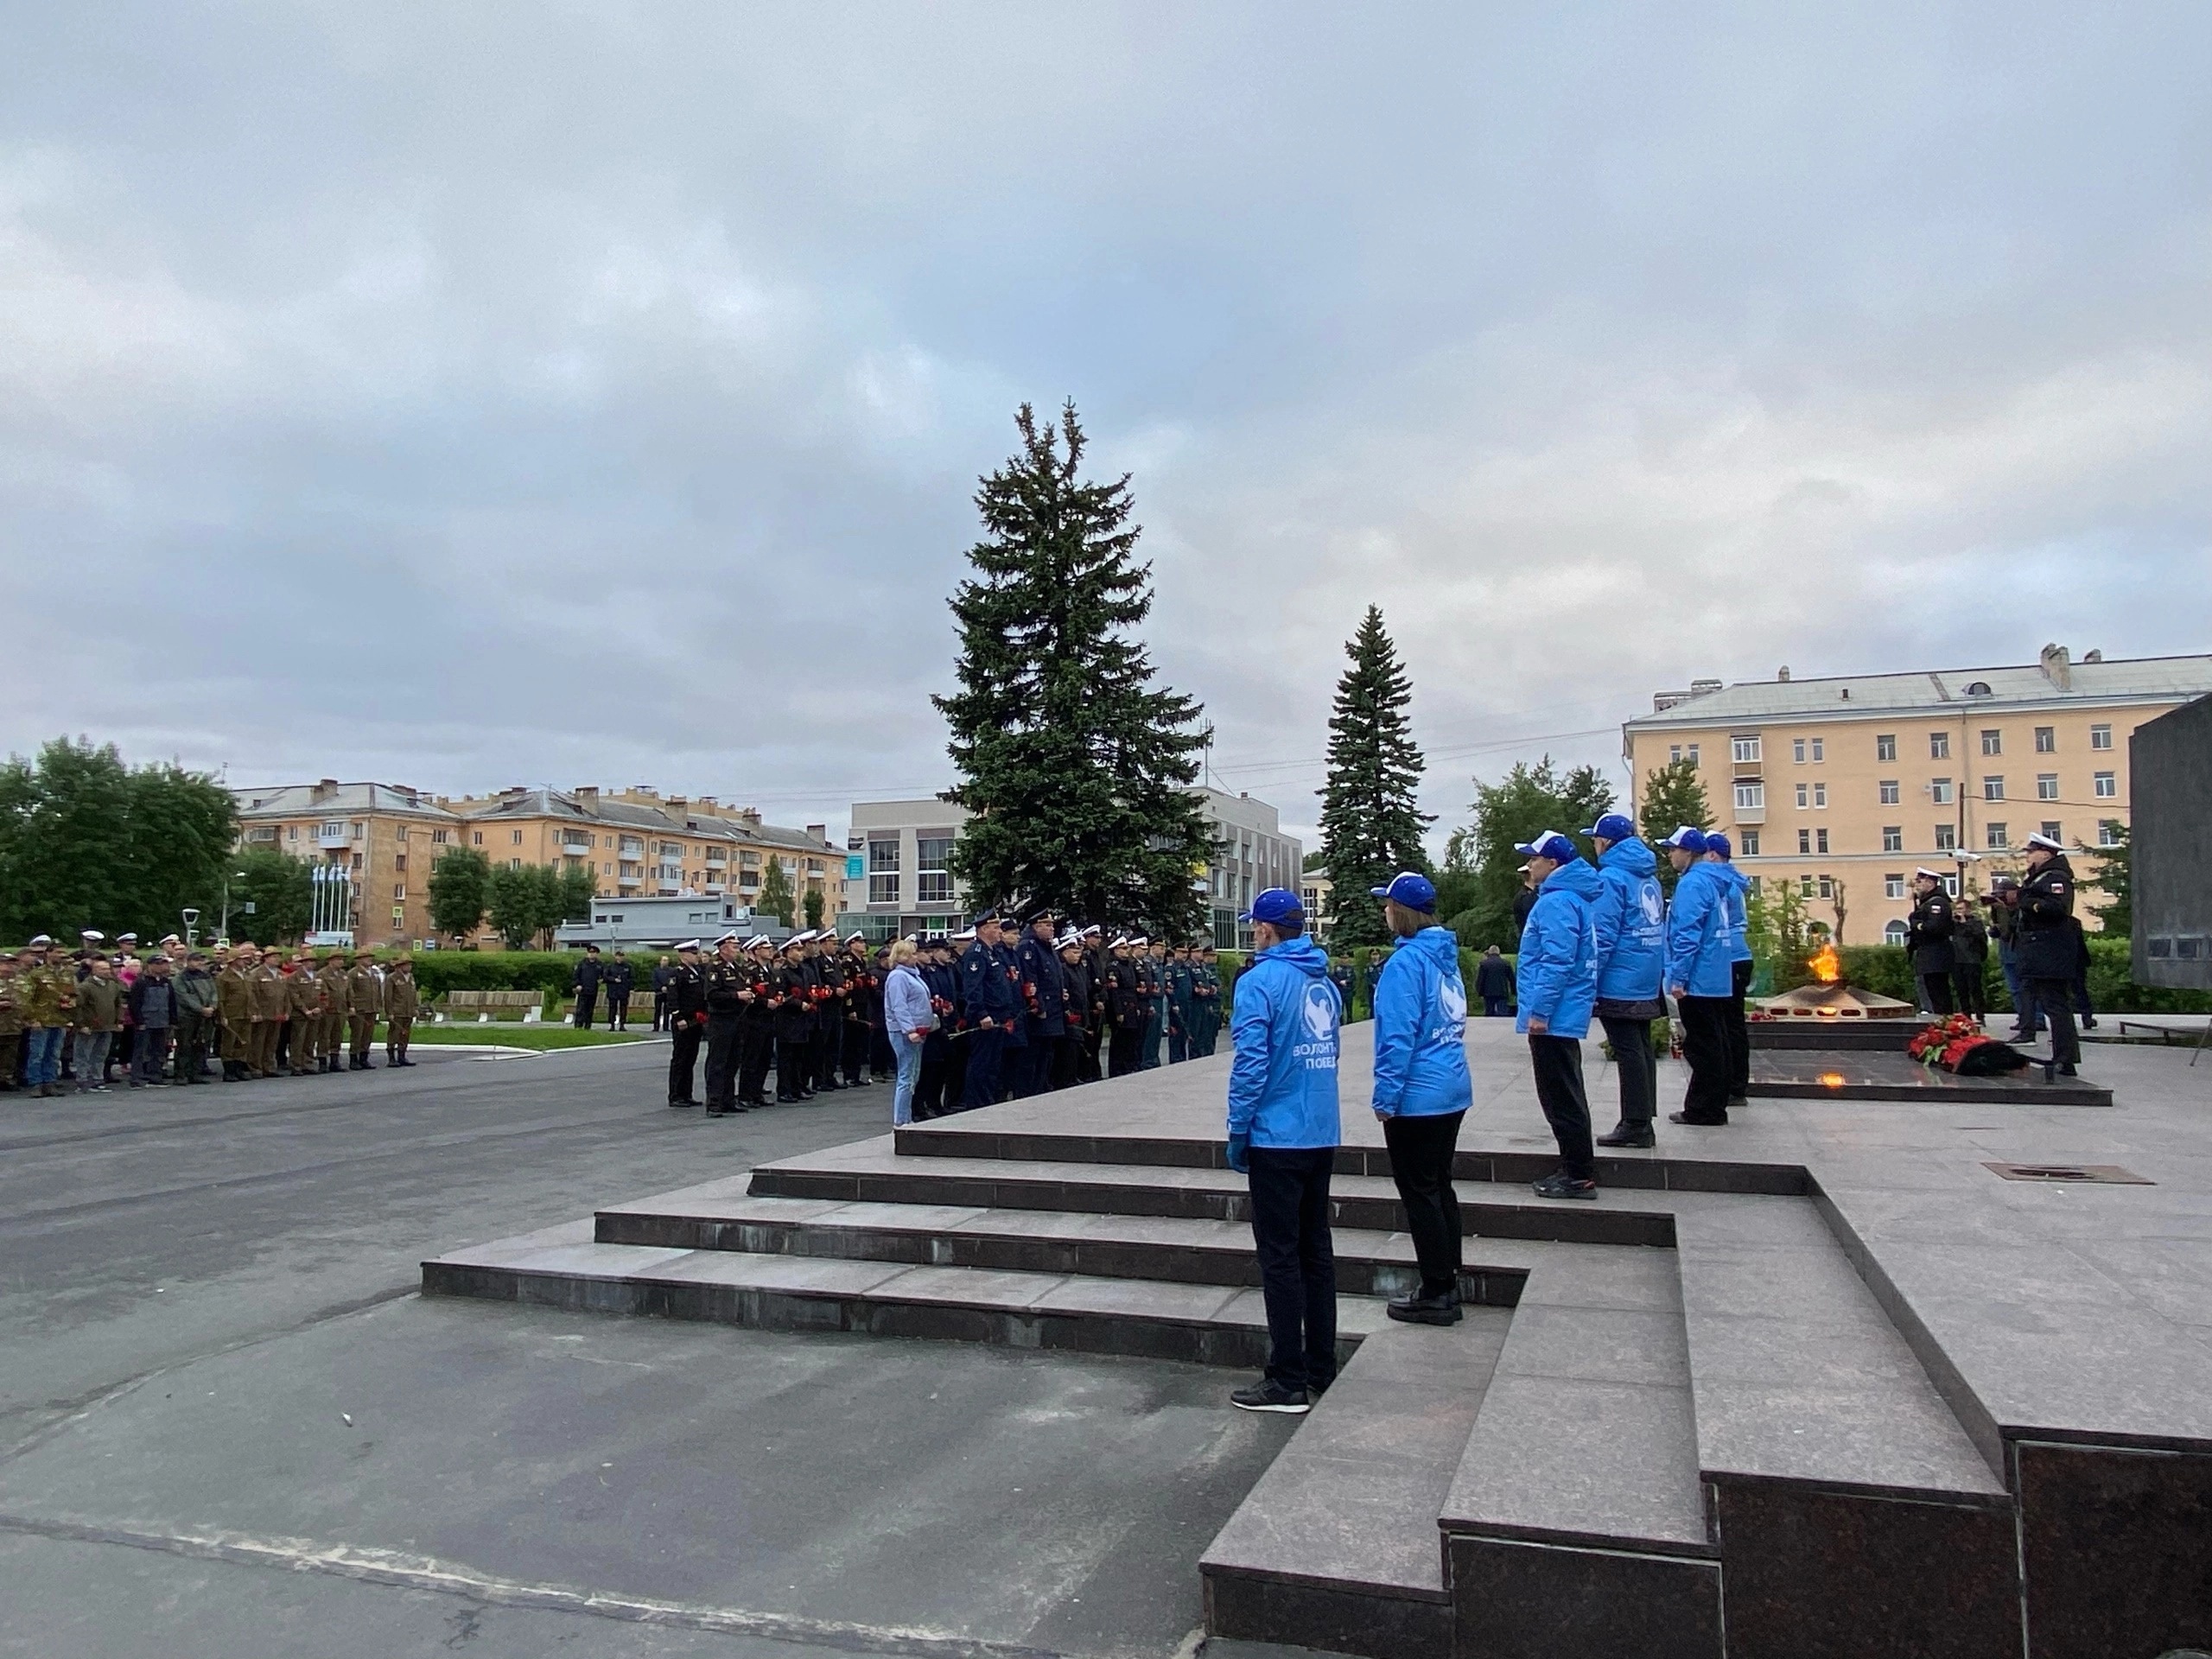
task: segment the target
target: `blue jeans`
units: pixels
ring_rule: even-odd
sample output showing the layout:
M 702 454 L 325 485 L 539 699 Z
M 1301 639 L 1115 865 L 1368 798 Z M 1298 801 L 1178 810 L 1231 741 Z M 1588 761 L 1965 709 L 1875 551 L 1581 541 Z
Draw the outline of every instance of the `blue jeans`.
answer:
M 896 1064 L 893 1113 L 893 1127 L 906 1126 L 912 1122 L 912 1103 L 922 1057 L 923 1045 L 911 1040 L 904 1032 L 892 1031 L 887 1035 Z
M 2020 974 L 2016 952 L 2009 947 L 1999 946 L 2000 968 L 2014 1007 L 2016 1027 L 2032 1034 L 2041 1029 L 2041 1018 L 2026 993 L 2024 981 Z
M 65 1033 L 62 1027 L 30 1027 L 24 1033 L 26 1086 L 35 1087 L 56 1083 L 60 1077 L 62 1041 Z

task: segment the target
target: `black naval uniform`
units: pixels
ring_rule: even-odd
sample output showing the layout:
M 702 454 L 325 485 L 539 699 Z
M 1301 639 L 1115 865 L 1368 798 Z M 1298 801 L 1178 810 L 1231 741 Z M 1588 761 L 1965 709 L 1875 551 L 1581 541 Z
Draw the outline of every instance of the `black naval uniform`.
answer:
M 868 1083 L 872 1032 L 881 1021 L 880 982 L 869 962 L 846 951 L 841 961 L 846 975 L 847 1000 L 843 1006 L 840 1033 L 842 1077 L 847 1087 L 863 1086 Z
M 776 1011 L 771 1005 L 772 967 L 747 959 L 743 964 L 753 998 L 743 1004 L 739 1017 L 739 1099 L 741 1105 L 765 1107 L 768 1103 L 764 1094 L 774 1041 Z
M 697 1105 L 694 1090 L 696 1060 L 706 1025 L 705 976 L 696 964 L 682 964 L 674 969 L 665 987 L 668 1019 L 672 1036 L 668 1099 L 671 1106 Z
M 602 969 L 601 984 L 607 997 L 607 1009 L 610 1030 L 626 1030 L 627 1005 L 634 986 L 633 965 L 626 958 L 609 963 Z
M 725 961 L 718 957 L 705 973 L 705 999 L 708 1055 L 706 1077 L 708 1116 L 719 1116 L 741 1109 L 736 1099 L 736 1071 L 741 1018 L 744 1005 L 741 994 L 750 991 L 750 966 L 741 958 Z
M 1908 917 L 1907 948 L 1913 969 L 1929 1008 L 1938 1016 L 1947 1016 L 1954 1011 L 1953 984 L 1955 918 L 1951 899 L 1940 884 L 1916 900 Z
M 1106 995 L 1109 1040 L 1108 1076 L 1119 1077 L 1141 1069 L 1142 1042 L 1152 1015 L 1152 1000 L 1147 990 L 1148 976 L 1136 959 L 1115 959 L 1109 963 Z
M 2081 947 L 2073 913 L 2075 879 L 2066 855 L 2060 852 L 2023 879 L 2018 893 L 2016 947 L 2028 1005 L 2039 1009 L 2051 1029 L 2051 1057 L 2071 1075 L 2080 1058 L 2079 1040 L 2070 998 Z
M 815 1020 L 810 996 L 812 983 L 803 963 L 788 959 L 770 975 L 771 998 L 777 1001 L 775 1028 L 775 1064 L 778 1102 L 789 1103 L 812 1098 L 811 1069 L 813 1056 L 811 1042 Z

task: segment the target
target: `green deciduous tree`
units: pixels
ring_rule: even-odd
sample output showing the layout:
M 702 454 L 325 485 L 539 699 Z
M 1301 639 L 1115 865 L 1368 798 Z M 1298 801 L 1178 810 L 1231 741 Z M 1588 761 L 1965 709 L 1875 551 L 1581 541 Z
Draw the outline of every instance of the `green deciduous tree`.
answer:
M 492 925 L 499 931 L 510 950 L 549 945 L 552 931 L 564 918 L 564 899 L 561 874 L 552 867 L 528 865 L 522 868 L 496 867 L 490 873 L 487 911 Z
M 780 861 L 771 856 L 767 861 L 755 908 L 776 918 L 779 924 L 787 928 L 792 926 L 796 910 L 796 901 L 789 879 Z
M 1377 607 L 1370 605 L 1358 631 L 1346 646 L 1350 665 L 1340 678 L 1334 700 L 1320 824 L 1324 860 L 1335 890 L 1332 945 L 1347 948 L 1382 944 L 1390 937 L 1372 891 L 1399 871 L 1429 868 L 1421 835 L 1431 817 L 1417 810 L 1418 791 L 1426 761 L 1413 739 L 1408 711 L 1412 689 Z
M 485 853 L 472 847 L 449 847 L 433 862 L 429 879 L 429 906 L 432 924 L 437 931 L 456 939 L 470 935 L 482 924 L 490 903 L 491 864 Z
M 88 926 L 111 935 L 128 929 L 149 938 L 181 929 L 184 906 L 209 911 L 217 902 L 237 834 L 232 797 L 209 777 L 164 764 L 128 767 L 114 747 L 60 738 L 47 744 L 35 761 L 16 755 L 0 766 L 0 939 L 20 939 L 44 931 L 66 939 Z
M 589 922 L 592 901 L 597 895 L 597 876 L 589 862 L 570 862 L 563 865 L 556 874 L 558 922 Z
M 2093 848 L 2085 843 L 2077 843 L 2077 851 L 2099 861 L 2095 873 L 2083 879 L 2080 885 L 2096 889 L 2104 895 L 2108 902 L 2092 907 L 2104 935 L 2124 938 L 2133 938 L 2132 887 L 2132 849 L 2129 825 L 2115 822 L 2112 832 L 2115 838 L 2111 843 Z
M 273 848 L 257 848 L 238 855 L 231 866 L 233 874 L 229 885 L 230 934 L 234 942 L 250 940 L 264 945 L 295 942 L 303 937 L 313 921 L 313 886 L 310 864 Z
M 1477 950 L 1495 943 L 1509 950 L 1517 948 L 1518 933 L 1513 919 L 1513 899 L 1522 883 L 1517 868 L 1524 861 L 1513 848 L 1541 831 L 1551 829 L 1573 836 L 1613 807 L 1613 792 L 1594 767 L 1583 765 L 1561 774 L 1547 754 L 1534 766 L 1520 762 L 1494 785 L 1477 780 L 1472 822 L 1463 833 L 1471 837 L 1474 874 L 1472 901 L 1454 924 L 1463 944 Z
M 1022 449 L 981 483 L 976 499 L 985 535 L 969 552 L 976 576 L 961 583 L 950 601 L 960 632 L 957 693 L 935 699 L 950 726 L 949 752 L 960 780 L 944 797 L 973 814 L 954 849 L 953 866 L 976 905 L 1047 905 L 1110 926 L 1139 925 L 1180 938 L 1197 931 L 1205 903 L 1193 880 L 1206 862 L 1212 840 L 1192 786 L 1208 734 L 1196 701 L 1159 684 L 1144 645 L 1133 635 L 1152 607 L 1148 566 L 1138 562 L 1129 480 L 1093 483 L 1080 478 L 1085 440 L 1071 404 L 1055 424 L 1039 423 L 1026 404 L 1016 416 Z
M 1713 826 L 1713 814 L 1696 763 L 1687 756 L 1647 773 L 1638 829 L 1659 855 L 1658 880 L 1670 896 L 1678 876 L 1656 843 L 1686 823 L 1703 830 Z
M 809 886 L 803 898 L 802 909 L 808 930 L 818 930 L 824 925 L 825 899 L 823 890 L 819 887 Z

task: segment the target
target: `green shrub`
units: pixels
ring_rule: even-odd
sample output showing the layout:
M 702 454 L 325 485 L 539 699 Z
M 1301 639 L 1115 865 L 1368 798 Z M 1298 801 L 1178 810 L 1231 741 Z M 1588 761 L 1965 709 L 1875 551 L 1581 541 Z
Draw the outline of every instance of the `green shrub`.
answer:
M 479 990 L 531 989 L 567 994 L 582 953 L 569 951 L 437 951 L 416 952 L 413 956 L 417 982 L 425 999 L 458 989 Z

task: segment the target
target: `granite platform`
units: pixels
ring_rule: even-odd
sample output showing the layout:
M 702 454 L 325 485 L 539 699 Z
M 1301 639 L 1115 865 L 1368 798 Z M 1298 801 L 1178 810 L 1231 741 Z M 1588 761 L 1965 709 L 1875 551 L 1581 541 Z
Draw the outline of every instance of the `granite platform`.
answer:
M 2212 1083 L 2177 1049 L 2100 1052 L 2091 1069 L 2113 1104 L 2093 1112 L 2044 1087 L 1986 1099 L 1938 1088 L 1897 1099 L 1754 1097 L 1724 1129 L 1661 1128 L 1659 1146 L 1601 1158 L 1598 1203 L 1548 1204 L 1526 1185 L 1555 1164 L 1521 1046 L 1502 1021 L 1474 1021 L 1468 1039 L 1478 1085 L 1455 1172 L 1467 1227 L 1463 1323 L 1446 1331 L 1391 1324 L 1381 1306 L 1415 1276 L 1378 1126 L 1365 1110 L 1368 1027 L 1346 1031 L 1344 1137 L 1335 1187 L 1342 1373 L 1198 1562 L 1212 1635 L 1373 1656 L 1999 1656 L 2071 1659 L 2212 1646 Z M 1251 1370 L 1265 1352 L 1243 1183 L 1224 1167 L 1220 1122 L 1226 1059 L 1217 1058 L 940 1121 L 606 1208 L 592 1217 L 426 1262 L 424 1291 L 745 1324 L 1151 1355 Z M 1586 1075 L 1605 1124 L 1616 1075 L 1588 1045 Z M 1682 1068 L 1662 1062 L 1662 1094 L 1680 1091 Z

